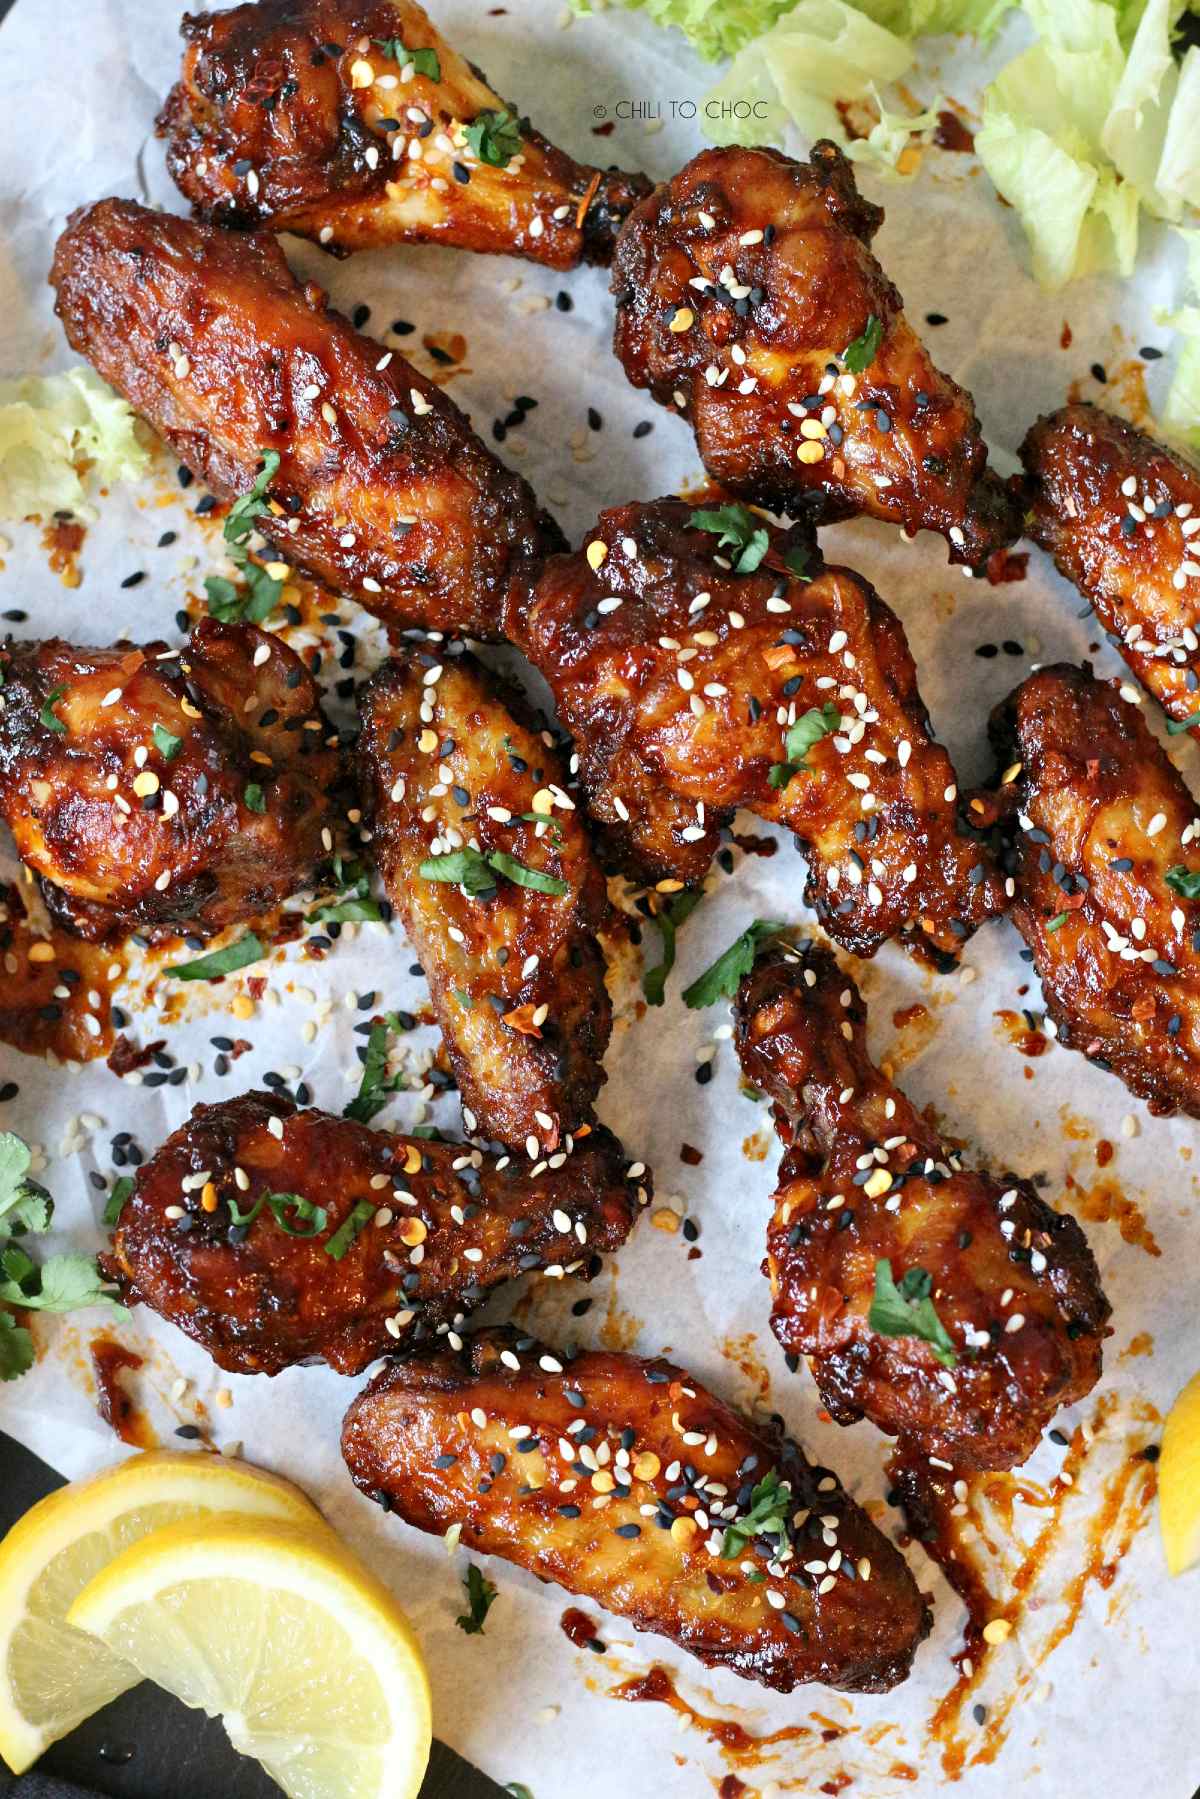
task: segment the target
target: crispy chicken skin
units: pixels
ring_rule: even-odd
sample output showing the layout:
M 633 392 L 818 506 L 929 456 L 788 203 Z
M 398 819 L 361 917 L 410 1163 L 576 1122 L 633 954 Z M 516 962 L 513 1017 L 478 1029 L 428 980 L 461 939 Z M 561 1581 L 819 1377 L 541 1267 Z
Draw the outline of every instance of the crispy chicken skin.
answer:
M 269 489 L 270 511 L 257 522 L 287 559 L 392 624 L 495 637 L 502 603 L 512 588 L 523 588 L 529 562 L 563 541 L 526 484 L 489 454 L 458 407 L 395 352 L 381 368 L 381 348 L 327 308 L 321 290 L 295 281 L 275 240 L 267 234 L 238 235 L 114 199 L 75 212 L 57 245 L 51 276 L 67 338 L 218 496 L 229 499 L 250 490 L 267 449 L 283 458 Z
M 670 1361 L 600 1351 L 567 1357 L 511 1330 L 488 1330 L 470 1338 L 460 1355 L 433 1343 L 380 1373 L 346 1413 L 341 1446 L 355 1484 L 407 1523 L 436 1535 L 461 1522 L 464 1548 L 499 1555 L 645 1629 L 663 1634 L 710 1666 L 722 1666 L 783 1693 L 813 1679 L 850 1691 L 883 1691 L 906 1677 L 930 1616 L 903 1559 L 826 1470 L 811 1466 L 796 1445 L 738 1415 Z M 722 1557 L 723 1533 L 751 1506 L 751 1495 L 763 1480 L 787 1482 L 787 1544 L 762 1534 Z
M 1089 404 L 1071 404 L 1041 419 L 1029 430 L 1020 452 L 1026 475 L 1028 535 L 1052 555 L 1058 569 L 1091 603 L 1102 626 L 1141 683 L 1175 721 L 1196 720 L 1200 708 L 1200 470 L 1126 421 Z
M 573 161 L 521 119 L 518 146 L 502 165 L 479 157 L 465 129 L 481 115 L 516 117 L 473 66 L 448 45 L 421 7 L 408 0 L 262 0 L 257 4 L 185 18 L 183 71 L 158 120 L 171 174 L 199 215 L 228 226 L 268 226 L 310 237 L 337 254 L 401 242 L 434 242 L 474 251 L 520 255 L 559 270 L 611 260 L 616 228 L 651 185 L 644 176 L 605 172 Z M 411 51 L 433 51 L 436 65 L 427 56 L 411 61 Z
M 187 933 L 208 936 L 266 909 L 308 884 L 329 849 L 322 836 L 336 823 L 342 760 L 319 704 L 318 688 L 300 660 L 279 638 L 248 624 L 226 624 L 204 619 L 180 650 L 158 643 L 80 649 L 60 639 L 0 648 L 0 810 L 58 923 L 96 942 L 138 931 L 154 940 Z
M 452 1144 L 400 1136 L 296 1105 L 279 1093 L 252 1092 L 232 1101 L 200 1106 L 139 1171 L 105 1265 L 134 1302 L 144 1302 L 203 1346 L 219 1366 L 234 1372 L 274 1374 L 303 1360 L 322 1359 L 341 1373 L 357 1374 L 374 1359 L 453 1328 L 499 1284 L 531 1269 L 591 1277 L 604 1254 L 622 1244 L 649 1189 L 643 1171 L 627 1165 L 614 1137 L 598 1126 L 560 1166 L 531 1179 L 528 1170 Z M 266 1204 L 251 1223 L 236 1224 L 266 1196 L 298 1196 L 325 1211 L 325 1222 Z
M 415 657 L 385 664 L 360 695 L 359 778 L 376 862 L 425 972 L 463 1102 L 466 1128 L 500 1142 L 550 1155 L 586 1119 L 604 1078 L 601 1061 L 612 1026 L 604 958 L 594 933 L 608 915 L 606 882 L 566 788 L 566 771 L 519 701 L 470 656 L 445 661 L 436 682 L 427 685 L 429 670 Z M 473 896 L 460 885 L 421 877 L 421 867 L 465 848 L 510 859 L 511 872 L 564 886 L 562 893 L 533 890 L 489 866 L 477 871 L 490 884 Z
M 736 1035 L 743 1073 L 773 1101 L 777 1128 L 785 1144 L 765 1263 L 773 1294 L 772 1328 L 787 1353 L 807 1357 L 825 1405 L 839 1424 L 865 1416 L 909 1451 L 941 1457 L 960 1470 L 1008 1468 L 1027 1459 L 1055 1410 L 1084 1396 L 1098 1380 L 1108 1309 L 1091 1252 L 1075 1219 L 1050 1209 L 1028 1181 L 967 1171 L 931 1125 L 871 1062 L 866 1051 L 866 1009 L 853 981 L 824 949 L 774 944 L 762 954 L 738 993 Z M 896 1283 L 913 1268 L 932 1277 L 931 1297 L 958 1357 L 951 1371 L 919 1337 L 884 1335 L 868 1320 L 879 1261 L 889 1260 Z
M 971 800 L 982 822 L 1000 814 L 1016 896 L 1011 915 L 1030 949 L 1059 1039 L 1115 1073 L 1158 1114 L 1182 1111 L 1200 1118 L 1200 901 L 1177 892 L 1167 877 L 1200 871 L 1200 808 L 1135 707 L 1087 670 L 1063 664 L 1033 673 L 991 716 L 990 732 L 998 763 L 997 792 Z
M 1005 902 L 987 850 L 959 830 L 954 771 L 944 750 L 934 743 L 900 622 L 859 575 L 829 567 L 808 582 L 790 575 L 783 559 L 797 550 L 797 536 L 770 528 L 767 554 L 755 572 L 734 574 L 714 532 L 692 526 L 687 502 L 665 499 L 603 512 L 585 550 L 548 561 L 530 606 L 509 609 L 509 632 L 550 683 L 559 715 L 577 742 L 583 788 L 615 862 L 639 879 L 699 883 L 737 806 L 790 829 L 810 861 L 806 897 L 836 941 L 867 957 L 894 935 L 943 966 L 952 966 L 961 943 Z M 841 723 L 807 751 L 807 767 L 778 787 L 770 772 L 785 763 L 788 724 L 827 705 L 838 708 Z
M 617 307 L 614 348 L 631 382 L 691 421 L 705 468 L 729 492 L 779 512 L 827 520 L 864 513 L 899 524 L 908 532 L 930 529 L 948 539 L 951 561 L 977 565 L 1018 535 L 1020 510 L 989 469 L 971 396 L 936 369 L 903 315 L 902 301 L 869 249 L 884 213 L 858 195 L 851 166 L 834 145 L 823 140 L 804 164 L 771 149 L 706 149 L 633 211 L 620 234 L 611 280 Z M 850 369 L 845 352 L 877 327 L 883 329 L 878 349 L 859 373 Z

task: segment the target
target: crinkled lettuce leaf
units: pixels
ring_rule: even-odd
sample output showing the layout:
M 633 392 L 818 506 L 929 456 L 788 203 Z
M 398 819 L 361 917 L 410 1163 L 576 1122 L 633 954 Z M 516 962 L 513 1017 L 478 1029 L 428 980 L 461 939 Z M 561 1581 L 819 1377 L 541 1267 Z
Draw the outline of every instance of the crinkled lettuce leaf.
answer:
M 735 57 L 727 76 L 707 95 L 701 109 L 705 133 L 718 143 L 780 143 L 789 121 L 810 139 L 825 137 L 841 144 L 857 159 L 893 166 L 912 132 L 926 129 L 937 120 L 927 113 L 913 118 L 884 109 L 878 87 L 896 81 L 912 67 L 913 51 L 899 37 L 844 0 L 800 0 L 781 21 Z M 871 101 L 879 120 L 867 137 L 850 141 L 839 106 Z
M 149 465 L 149 454 L 137 436 L 135 414 L 89 368 L 79 367 L 62 374 L 0 382 L 0 518 L 17 519 L 61 511 L 89 514 L 81 471 L 85 463 L 91 464 L 97 480 L 104 486 L 140 477 Z
M 1200 452 L 1200 229 L 1179 232 L 1188 249 L 1187 271 L 1188 283 L 1196 303 L 1184 306 L 1174 311 L 1155 311 L 1157 321 L 1174 327 L 1181 337 L 1173 380 L 1158 422 L 1166 435 L 1182 443 L 1194 451 Z
M 701 54 L 712 61 L 734 54 L 758 35 L 768 30 L 789 7 L 791 0 L 618 0 L 620 4 L 631 10 L 643 10 L 659 25 L 677 27 Z M 569 0 L 573 10 L 581 16 L 605 9 L 606 0 Z

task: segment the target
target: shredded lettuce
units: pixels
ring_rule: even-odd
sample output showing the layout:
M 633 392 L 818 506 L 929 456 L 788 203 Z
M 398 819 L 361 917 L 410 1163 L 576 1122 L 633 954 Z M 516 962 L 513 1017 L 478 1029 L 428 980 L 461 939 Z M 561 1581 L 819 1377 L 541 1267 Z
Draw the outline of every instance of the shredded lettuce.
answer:
M 936 112 L 913 116 L 886 110 L 878 88 L 901 78 L 914 64 L 910 45 L 845 0 L 799 0 L 782 20 L 736 56 L 726 77 L 705 98 L 702 109 L 705 133 L 718 143 L 756 144 L 781 141 L 789 121 L 811 139 L 828 138 L 843 145 L 852 158 L 894 168 L 910 136 L 936 124 Z M 869 101 L 878 118 L 866 137 L 850 139 L 839 108 Z
M 1165 434 L 1195 451 L 1200 451 L 1200 228 L 1179 232 L 1187 247 L 1187 279 L 1195 302 L 1173 311 L 1156 311 L 1157 321 L 1174 327 L 1181 339 L 1173 380 L 1158 421 Z
M 789 7 L 791 0 L 618 0 L 630 10 L 643 10 L 659 25 L 677 27 L 701 54 L 710 60 L 732 55 L 771 26 Z M 569 0 L 573 10 L 581 16 L 604 10 L 608 0 Z
M 1200 203 L 1200 135 L 1196 123 L 1200 94 L 1200 50 L 1190 49 L 1179 66 L 1170 45 L 1181 8 L 1180 0 L 1021 0 L 1039 40 L 1007 66 L 983 93 L 983 128 L 976 135 L 976 150 L 999 193 L 1015 208 L 1029 240 L 1034 275 L 1051 290 L 1082 274 L 1111 271 L 1128 276 L 1136 260 L 1140 210 L 1178 222 L 1186 205 Z
M 63 511 L 90 516 L 81 475 L 82 464 L 90 463 L 99 482 L 107 485 L 140 477 L 149 465 L 149 455 L 136 434 L 134 413 L 89 368 L 79 367 L 62 374 L 0 382 L 0 518 L 17 519 Z

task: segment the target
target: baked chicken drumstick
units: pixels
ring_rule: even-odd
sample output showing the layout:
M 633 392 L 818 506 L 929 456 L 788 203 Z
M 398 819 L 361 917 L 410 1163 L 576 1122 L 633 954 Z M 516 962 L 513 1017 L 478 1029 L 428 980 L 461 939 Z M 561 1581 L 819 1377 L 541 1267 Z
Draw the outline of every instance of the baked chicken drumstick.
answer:
M 617 308 L 614 348 L 630 380 L 691 422 L 706 471 L 728 492 L 777 512 L 828 520 L 864 513 L 897 523 L 908 533 L 933 529 L 948 540 L 951 561 L 976 565 L 1019 535 L 1020 510 L 987 464 L 972 397 L 936 368 L 904 317 L 901 298 L 870 251 L 883 211 L 858 195 L 851 165 L 833 144 L 822 140 L 803 164 L 771 149 L 706 149 L 632 212 L 619 237 L 612 282 Z
M 207 937 L 264 910 L 307 885 L 332 848 L 343 764 L 308 669 L 280 639 L 253 626 L 205 619 L 181 649 L 158 643 L 81 649 L 59 639 L 0 647 L 0 814 L 14 833 L 18 852 L 38 877 L 51 914 L 67 929 L 94 941 L 137 932 L 156 940 L 185 932 Z
M 184 17 L 186 48 L 181 75 L 158 120 L 171 174 L 199 215 L 225 225 L 270 227 L 309 237 L 338 254 L 400 242 L 435 242 L 475 251 L 515 254 L 560 270 L 611 259 L 616 229 L 634 203 L 650 190 L 647 178 L 583 166 L 552 145 L 501 100 L 476 69 L 448 45 L 421 7 L 410 0 L 264 0 L 227 11 Z
M 867 1417 L 909 1452 L 940 1457 L 958 1470 L 1008 1468 L 1027 1459 L 1055 1410 L 1086 1395 L 1098 1378 L 1109 1309 L 1087 1241 L 1073 1217 L 1052 1211 L 1029 1182 L 968 1171 L 924 1117 L 870 1061 L 865 1044 L 866 1010 L 855 985 L 823 948 L 796 950 L 776 942 L 762 954 L 738 993 L 736 1035 L 743 1072 L 771 1100 L 785 1148 L 764 1264 L 773 1288 L 773 1331 L 788 1354 L 807 1357 L 825 1405 L 839 1424 Z
M 361 694 L 357 759 L 373 855 L 425 972 L 463 1102 L 467 1130 L 526 1150 L 534 1159 L 553 1154 L 588 1115 L 604 1078 L 601 1062 L 612 1025 L 604 958 L 594 933 L 609 913 L 605 880 L 565 785 L 567 775 L 547 736 L 529 724 L 524 705 L 468 655 L 428 667 L 417 657 L 386 663 Z
M 1175 722 L 1200 723 L 1200 470 L 1126 421 L 1091 405 L 1073 404 L 1038 420 L 1021 447 L 1029 506 L 1026 533 L 1053 556 L 1056 566 L 1091 603 L 1103 627 L 1136 676 Z
M 810 580 L 791 572 L 813 554 L 742 507 L 696 512 L 681 500 L 667 499 L 605 511 L 582 551 L 549 560 L 530 605 L 509 608 L 508 632 L 550 683 L 560 717 L 577 742 L 582 786 L 615 860 L 638 879 L 700 882 L 738 806 L 791 830 L 810 861 L 806 896 L 832 936 L 867 957 L 893 936 L 948 967 L 977 924 L 1005 907 L 1002 886 L 987 851 L 959 829 L 955 775 L 946 752 L 934 742 L 900 623 L 864 580 L 845 568 L 826 568 Z M 741 548 L 723 547 L 722 522 L 744 540 Z
M 191 1117 L 138 1172 L 133 1193 L 120 1217 L 107 1267 L 133 1303 L 144 1302 L 203 1346 L 220 1367 L 236 1372 L 273 1374 L 304 1360 L 323 1359 L 341 1373 L 356 1374 L 375 1358 L 457 1328 L 497 1285 L 530 1270 L 591 1277 L 601 1255 L 620 1247 L 649 1191 L 644 1169 L 627 1164 L 612 1134 L 597 1126 L 558 1167 L 536 1172 L 463 1146 L 401 1136 L 296 1105 L 278 1093 L 253 1092 L 232 1101 L 196 1107 Z
M 490 1330 L 469 1338 L 461 1353 L 429 1344 L 407 1362 L 386 1367 L 351 1405 L 343 1425 L 342 1450 L 356 1485 L 411 1525 L 434 1534 L 460 1523 L 463 1547 L 503 1557 L 688 1650 L 708 1666 L 723 1666 L 783 1693 L 813 1679 L 850 1691 L 883 1691 L 906 1677 L 930 1616 L 904 1561 L 827 1470 L 811 1466 L 795 1444 L 749 1422 L 665 1359 L 591 1351 L 567 1358 L 512 1330 Z
M 285 558 L 392 624 L 496 637 L 501 604 L 510 590 L 523 586 L 530 562 L 563 541 L 527 485 L 490 454 L 454 403 L 396 354 L 365 338 L 326 306 L 322 291 L 295 281 L 275 240 L 267 234 L 238 235 L 112 198 L 75 213 L 57 244 L 51 277 L 67 338 L 218 496 L 229 499 L 250 492 L 268 450 L 282 458 L 267 488 L 268 508 L 256 522 Z
M 981 822 L 1000 815 L 1016 892 L 1011 915 L 1032 953 L 1059 1041 L 1116 1073 L 1154 1112 L 1200 1114 L 1200 808 L 1135 706 L 1085 669 L 1060 664 L 1033 673 L 993 714 L 989 728 L 998 761 L 997 791 L 970 801 Z

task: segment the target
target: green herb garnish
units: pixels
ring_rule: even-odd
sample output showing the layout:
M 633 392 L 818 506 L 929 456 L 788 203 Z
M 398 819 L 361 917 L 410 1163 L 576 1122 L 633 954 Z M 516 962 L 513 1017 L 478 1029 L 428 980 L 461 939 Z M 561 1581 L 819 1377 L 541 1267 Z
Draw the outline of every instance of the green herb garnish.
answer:
M 461 886 L 471 898 L 495 888 L 494 874 L 500 874 L 520 887 L 558 896 L 565 895 L 570 891 L 568 884 L 541 871 L 530 869 L 502 851 L 491 851 L 484 854 L 472 848 L 465 848 L 446 855 L 428 858 L 419 867 L 419 875 L 426 880 L 454 883 Z
M 168 968 L 164 972 L 182 980 L 215 980 L 262 960 L 268 952 L 257 936 L 251 932 L 223 948 L 197 958 L 187 963 Z
M 723 1559 L 734 1559 L 757 1537 L 763 1535 L 775 1538 L 775 1554 L 787 1544 L 787 1519 L 793 1502 L 790 1486 L 781 1480 L 776 1470 L 770 1470 L 752 1490 L 750 1508 L 744 1516 L 736 1519 L 726 1527 L 721 1552 Z
M 841 720 L 840 708 L 832 702 L 827 702 L 820 708 L 810 708 L 789 728 L 785 740 L 786 761 L 772 766 L 768 772 L 768 784 L 775 789 L 784 789 L 796 774 L 810 772 L 806 760 L 807 753 L 816 743 L 839 728 Z
M 61 683 L 49 692 L 39 714 L 39 721 L 45 727 L 59 734 L 66 734 L 68 725 L 52 711 L 53 706 L 63 694 L 67 692 L 67 686 Z
M 171 761 L 177 756 L 182 746 L 183 739 L 173 734 L 160 724 L 156 723 L 153 727 L 152 734 L 154 742 L 160 753 L 166 761 Z
M 884 1336 L 915 1337 L 929 1344 L 939 1362 L 946 1368 L 954 1368 L 958 1359 L 954 1344 L 936 1311 L 931 1296 L 932 1276 L 918 1265 L 908 1269 L 897 1284 L 893 1279 L 890 1260 L 882 1259 L 876 1262 L 874 1293 L 868 1315 L 869 1328 Z
M 794 577 L 803 581 L 810 581 L 812 577 L 810 566 L 811 560 L 810 550 L 802 546 L 795 546 L 784 553 L 783 560 L 785 566 Z
M 522 141 L 518 117 L 507 110 L 500 112 L 485 109 L 465 129 L 465 140 L 482 164 L 503 168 L 520 150 Z
M 344 1257 L 376 1210 L 375 1202 L 368 1200 L 358 1202 L 325 1246 L 325 1253 L 337 1262 Z
M 700 1009 L 710 1006 L 722 998 L 733 999 L 742 979 L 751 969 L 761 942 L 785 929 L 784 925 L 776 921 L 755 920 L 708 969 L 682 993 L 683 1002 L 691 1009 Z
M 661 1006 L 664 1002 L 666 984 L 676 962 L 678 930 L 696 908 L 704 896 L 701 888 L 689 891 L 685 890 L 673 896 L 669 904 L 649 921 L 656 926 L 660 934 L 662 949 L 661 959 L 656 966 L 645 971 L 642 978 L 642 990 L 647 1003 L 653 1006 Z
M 281 1228 L 287 1235 L 303 1239 L 318 1236 L 327 1226 L 327 1210 L 293 1192 L 279 1192 L 263 1191 L 251 1206 L 243 1211 L 233 1199 L 226 1200 L 232 1223 L 235 1227 L 249 1229 L 265 1207 L 270 1210 Z M 288 1212 L 294 1212 L 300 1224 L 288 1223 Z
M 1177 721 L 1167 720 L 1166 729 L 1168 735 L 1173 736 L 1187 732 L 1200 723 L 1200 710 L 1184 719 Z
M 458 1616 L 455 1621 L 458 1627 L 467 1634 L 482 1634 L 486 1617 L 497 1597 L 497 1589 L 482 1573 L 476 1564 L 469 1564 L 464 1583 L 470 1612 Z
M 244 788 L 243 799 L 247 809 L 259 814 L 266 814 L 266 801 L 262 786 L 252 782 Z
M 883 322 L 873 313 L 868 316 L 863 332 L 846 347 L 841 360 L 848 371 L 855 374 L 862 374 L 874 360 L 882 343 L 883 333 Z
M 503 1789 L 513 1799 L 535 1799 L 529 1787 L 519 1782 L 508 1782 Z
M 271 576 L 263 566 L 250 558 L 246 543 L 258 519 L 269 510 L 265 496 L 267 488 L 280 466 L 280 454 L 274 450 L 260 452 L 262 467 L 251 489 L 236 500 L 225 520 L 223 531 L 231 559 L 244 578 L 245 588 L 241 589 L 224 577 L 206 577 L 205 584 L 210 613 L 220 621 L 262 623 L 277 604 L 283 583 Z
M 133 1190 L 134 1184 L 132 1177 L 122 1176 L 115 1181 L 106 1202 L 103 1213 L 103 1222 L 106 1227 L 113 1228 L 118 1222 L 122 1211 Z
M 53 1212 L 53 1202 L 44 1187 L 29 1177 L 32 1155 L 23 1139 L 11 1132 L 0 1132 L 0 1234 L 45 1232 L 49 1227 Z
M 384 56 L 403 67 L 411 63 L 416 73 L 437 83 L 441 81 L 441 68 L 438 54 L 433 48 L 407 49 L 398 37 L 371 40 L 382 50 Z
M 1189 870 L 1185 865 L 1176 865 L 1168 870 L 1164 878 L 1168 887 L 1179 896 L 1192 900 L 1200 898 L 1200 871 Z
M 728 547 L 739 552 L 732 564 L 733 572 L 739 574 L 755 572 L 769 548 L 769 534 L 756 515 L 741 504 L 728 504 L 717 508 L 696 510 L 691 513 L 689 522 L 692 526 L 718 535 L 718 549 Z
M 1046 929 L 1048 933 L 1053 933 L 1060 929 L 1066 922 L 1069 915 L 1067 911 L 1063 911 L 1058 914 L 1049 920 L 1046 925 Z
M 390 1032 L 399 1028 L 394 1014 L 389 1014 L 385 1021 L 372 1026 L 368 1037 L 359 1092 L 343 1109 L 343 1116 L 364 1124 L 369 1123 L 387 1102 L 387 1098 L 401 1086 L 401 1075 L 387 1076 L 387 1064 Z

